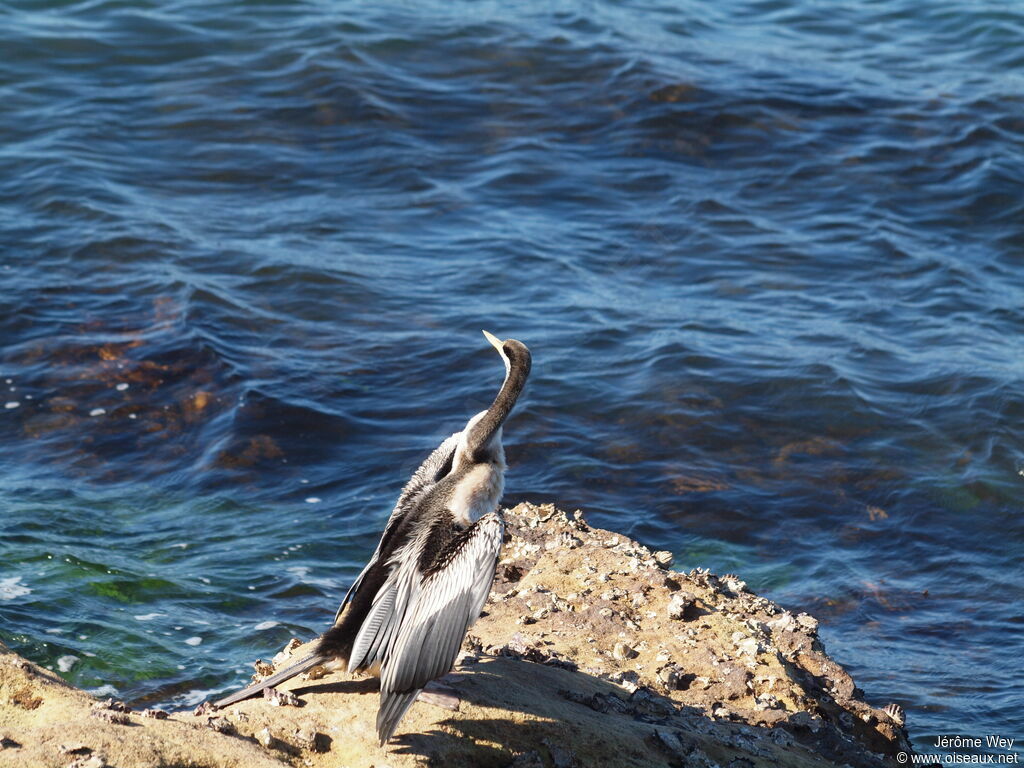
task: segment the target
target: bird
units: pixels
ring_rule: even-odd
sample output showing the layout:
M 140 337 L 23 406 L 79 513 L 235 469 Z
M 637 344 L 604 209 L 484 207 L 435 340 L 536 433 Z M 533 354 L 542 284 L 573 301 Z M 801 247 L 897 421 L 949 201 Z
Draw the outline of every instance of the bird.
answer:
M 311 654 L 278 673 L 213 703 L 218 709 L 246 699 L 321 664 L 345 665 L 350 673 L 362 672 L 380 676 L 380 702 L 375 725 L 381 746 L 390 739 L 402 718 L 427 684 L 451 671 L 468 628 L 477 620 L 488 597 L 504 535 L 504 522 L 498 507 L 504 489 L 505 457 L 502 441 L 503 426 L 523 390 L 531 368 L 531 354 L 526 345 L 515 339 L 502 340 L 484 330 L 485 338 L 500 354 L 505 366 L 505 378 L 491 406 L 469 419 L 464 428 L 445 439 L 424 461 L 402 490 L 374 552 L 343 598 L 332 626 L 319 637 Z

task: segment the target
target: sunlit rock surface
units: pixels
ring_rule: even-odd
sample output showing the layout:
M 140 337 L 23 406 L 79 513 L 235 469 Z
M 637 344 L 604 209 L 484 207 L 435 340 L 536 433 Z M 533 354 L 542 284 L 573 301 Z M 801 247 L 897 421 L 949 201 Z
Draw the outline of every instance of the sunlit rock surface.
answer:
M 0 766 L 240 766 L 289 765 L 357 768 L 418 765 L 582 768 L 586 766 L 878 766 L 895 764 L 892 755 L 911 749 L 898 710 L 869 705 L 848 674 L 824 653 L 814 617 L 793 614 L 748 590 L 740 577 L 672 571 L 670 552 L 653 552 L 621 535 L 587 526 L 580 515 L 524 504 L 506 512 L 508 537 L 486 613 L 472 629 L 454 672 L 442 681 L 462 700 L 458 712 L 417 702 L 402 722 L 393 741 L 382 749 L 377 745 L 374 724 L 377 682 L 317 668 L 281 687 L 294 694 L 251 699 L 218 712 L 188 713 L 132 712 L 114 702 L 102 703 L 0 646 Z M 307 651 L 295 641 L 274 662 L 286 665 Z M 260 664 L 258 675 L 270 674 L 270 665 Z

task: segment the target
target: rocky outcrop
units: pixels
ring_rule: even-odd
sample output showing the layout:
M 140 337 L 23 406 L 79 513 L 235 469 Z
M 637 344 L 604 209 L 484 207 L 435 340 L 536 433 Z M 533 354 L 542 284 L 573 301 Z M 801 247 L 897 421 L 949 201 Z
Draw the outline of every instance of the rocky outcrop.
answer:
M 200 725 L 193 717 L 176 715 L 166 718 L 127 711 L 127 707 L 114 701 L 100 701 L 13 653 L 0 643 L 0 766 L 14 768 L 41 768 L 50 766 L 89 768 L 148 766 L 207 766 L 211 768 L 226 768 L 245 765 L 254 768 L 280 768 L 280 761 L 251 744 Z
M 416 765 L 583 768 L 590 766 L 879 766 L 895 764 L 891 756 L 910 749 L 899 710 L 870 707 L 848 674 L 825 654 L 812 616 L 791 614 L 769 600 L 752 594 L 738 577 L 672 571 L 670 553 L 654 553 L 623 536 L 588 526 L 580 515 L 524 504 L 506 512 L 509 534 L 485 614 L 473 628 L 454 672 L 441 682 L 461 700 L 457 712 L 418 702 L 403 720 L 392 743 L 381 749 L 375 741 L 376 682 L 316 668 L 281 687 L 290 693 L 245 701 L 219 712 L 175 713 L 163 720 L 95 699 L 0 647 L 0 766 L 246 766 L 322 766 L 356 768 Z M 295 641 L 273 661 L 278 667 L 307 650 Z M 257 663 L 257 675 L 270 674 L 273 665 Z

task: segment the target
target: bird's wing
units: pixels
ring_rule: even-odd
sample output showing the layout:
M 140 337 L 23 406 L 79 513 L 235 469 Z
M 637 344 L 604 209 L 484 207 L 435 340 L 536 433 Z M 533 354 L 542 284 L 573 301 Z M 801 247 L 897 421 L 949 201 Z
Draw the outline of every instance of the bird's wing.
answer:
M 393 520 L 404 515 L 410 505 L 414 501 L 451 471 L 455 451 L 462 433 L 455 432 L 443 441 L 424 461 L 412 476 L 403 489 L 396 504 L 395 508 L 388 522 L 389 528 Z
M 347 591 L 336 613 L 334 623 L 337 624 L 346 605 L 358 590 L 366 573 L 377 563 L 383 545 L 389 534 L 408 511 L 414 501 L 446 475 L 450 470 L 461 432 L 456 432 L 447 438 L 427 457 L 404 487 L 386 525 L 378 546 L 367 564 Z
M 477 620 L 489 594 L 494 575 L 495 564 L 502 545 L 504 529 L 502 518 L 495 512 L 482 517 L 454 540 L 427 574 L 415 574 L 403 614 L 391 613 L 401 622 L 393 631 L 383 654 L 381 672 L 381 706 L 377 726 L 382 742 L 388 739 L 415 696 L 426 683 L 446 673 L 451 669 L 468 628 Z M 396 603 L 403 601 L 400 593 Z

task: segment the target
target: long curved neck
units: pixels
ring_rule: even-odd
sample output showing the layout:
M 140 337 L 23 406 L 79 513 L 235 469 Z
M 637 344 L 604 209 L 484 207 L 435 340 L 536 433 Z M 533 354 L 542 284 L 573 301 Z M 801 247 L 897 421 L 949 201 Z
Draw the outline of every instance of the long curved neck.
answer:
M 486 461 L 488 446 L 510 413 L 523 389 L 530 370 L 531 362 L 529 353 L 524 346 L 523 351 L 513 350 L 509 358 L 509 368 L 502 386 L 494 401 L 480 420 L 473 425 L 466 441 L 467 451 L 474 461 Z

